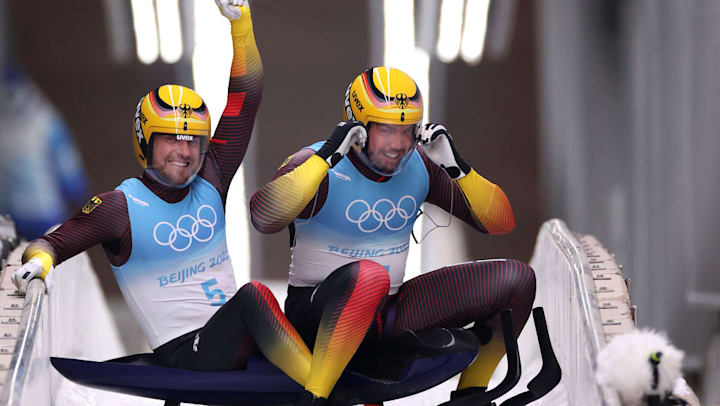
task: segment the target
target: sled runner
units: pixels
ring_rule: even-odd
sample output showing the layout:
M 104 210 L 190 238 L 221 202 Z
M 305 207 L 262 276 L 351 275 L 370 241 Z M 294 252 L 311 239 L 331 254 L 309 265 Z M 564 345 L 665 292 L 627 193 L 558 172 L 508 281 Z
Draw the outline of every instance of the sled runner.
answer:
M 540 371 L 528 384 L 528 391 L 516 395 L 504 401 L 500 406 L 518 406 L 525 405 L 540 398 L 549 392 L 561 381 L 561 369 L 553 350 L 549 335 L 543 308 L 538 307 L 533 309 L 532 313 L 543 363 Z M 501 318 L 508 363 L 507 373 L 503 381 L 494 388 L 488 391 L 462 397 L 444 403 L 440 406 L 482 406 L 495 405 L 492 401 L 505 394 L 517 384 L 521 375 L 521 365 L 518 347 L 513 331 L 511 310 L 504 310 L 501 314 Z

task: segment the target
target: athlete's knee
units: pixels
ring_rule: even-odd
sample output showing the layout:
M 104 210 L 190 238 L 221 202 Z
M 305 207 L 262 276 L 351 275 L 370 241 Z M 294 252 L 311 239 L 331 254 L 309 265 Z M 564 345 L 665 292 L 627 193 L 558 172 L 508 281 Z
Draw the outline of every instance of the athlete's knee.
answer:
M 505 271 L 506 278 L 506 282 L 516 294 L 535 294 L 536 284 L 536 279 L 535 272 L 530 265 L 520 261 L 510 259 L 506 261 L 506 267 Z
M 236 293 L 235 297 L 250 297 L 257 296 L 264 285 L 262 283 L 248 282 L 238 289 Z
M 386 268 L 376 262 L 369 260 L 360 260 L 358 262 L 359 274 L 369 279 L 385 284 L 389 287 L 390 279 L 389 274 Z
M 361 286 L 365 289 L 373 291 L 383 295 L 387 295 L 389 291 L 390 281 L 389 274 L 386 268 L 376 262 L 368 260 L 360 260 L 357 265 L 358 267 L 357 286 Z
M 367 260 L 359 260 L 347 264 L 335 270 L 328 278 L 338 283 L 345 285 L 352 285 L 356 287 L 360 286 L 367 287 L 372 287 L 379 290 L 383 290 L 387 293 L 390 281 L 388 272 L 383 266 L 373 261 Z
M 270 290 L 267 286 L 260 282 L 256 281 L 251 281 L 242 286 L 242 287 L 255 292 L 256 292 L 262 295 L 272 294 Z
M 256 281 L 251 281 L 242 286 L 231 300 L 239 302 L 246 306 L 249 305 L 255 305 L 260 302 L 269 302 L 274 296 L 268 287 L 261 283 Z

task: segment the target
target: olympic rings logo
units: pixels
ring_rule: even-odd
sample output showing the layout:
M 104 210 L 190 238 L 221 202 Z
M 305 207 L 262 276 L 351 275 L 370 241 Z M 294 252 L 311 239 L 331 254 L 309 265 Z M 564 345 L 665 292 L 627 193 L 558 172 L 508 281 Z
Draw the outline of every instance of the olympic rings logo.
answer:
M 416 212 L 417 204 L 414 198 L 408 194 L 400 198 L 396 206 L 391 200 L 385 198 L 379 199 L 371 207 L 369 203 L 362 199 L 357 199 L 351 202 L 346 209 L 346 217 L 348 221 L 357 225 L 360 231 L 367 233 L 371 233 L 380 229 L 384 225 L 389 231 L 397 231 L 405 227 L 410 219 L 414 219 Z
M 197 209 L 196 218 L 189 214 L 185 214 L 178 218 L 175 225 L 165 221 L 158 222 L 154 228 L 153 233 L 154 238 L 157 243 L 162 246 L 170 246 L 175 252 L 182 252 L 190 248 L 194 239 L 199 242 L 208 242 L 214 235 L 214 227 L 217 222 L 217 215 L 214 209 L 210 205 L 204 204 Z M 180 244 L 175 244 L 180 238 Z M 170 232 L 165 232 L 168 228 Z

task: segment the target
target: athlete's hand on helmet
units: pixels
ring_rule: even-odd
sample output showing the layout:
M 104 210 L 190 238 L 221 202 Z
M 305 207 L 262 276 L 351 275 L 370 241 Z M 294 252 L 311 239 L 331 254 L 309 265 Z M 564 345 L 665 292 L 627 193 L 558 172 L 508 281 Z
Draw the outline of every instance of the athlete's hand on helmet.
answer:
M 46 290 L 50 291 L 52 284 L 52 276 L 55 268 L 51 266 L 48 274 L 43 277 L 43 264 L 39 258 L 32 258 L 15 271 L 11 277 L 12 281 L 16 286 L 18 290 L 21 294 L 25 294 L 29 283 L 32 279 L 37 278 L 44 279 L 46 286 Z
M 364 147 L 367 137 L 367 132 L 365 127 L 362 122 L 356 121 L 345 121 L 339 123 L 331 135 L 316 154 L 326 161 L 332 168 L 346 155 L 353 144 L 357 144 L 360 148 Z
M 248 6 L 248 0 L 215 0 L 217 6 L 225 17 L 232 21 L 240 18 L 242 14 L 242 10 L 238 7 L 244 6 Z
M 450 177 L 457 180 L 463 177 L 469 173 L 471 168 L 462 158 L 455 148 L 452 138 L 445 127 L 439 124 L 429 123 L 420 128 L 419 140 L 422 145 L 425 153 L 433 162 L 445 170 Z

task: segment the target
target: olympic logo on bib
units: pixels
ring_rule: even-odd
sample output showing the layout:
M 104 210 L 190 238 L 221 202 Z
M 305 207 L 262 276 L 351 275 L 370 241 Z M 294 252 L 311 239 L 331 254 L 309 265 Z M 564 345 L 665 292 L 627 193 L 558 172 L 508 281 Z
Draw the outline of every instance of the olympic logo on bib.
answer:
M 194 239 L 199 242 L 208 242 L 214 235 L 214 227 L 217 222 L 217 215 L 214 209 L 210 205 L 204 204 L 197 209 L 196 218 L 189 214 L 185 214 L 179 217 L 175 225 L 165 221 L 158 222 L 154 228 L 153 233 L 154 238 L 157 243 L 162 246 L 170 246 L 175 252 L 182 252 L 190 248 Z
M 386 198 L 379 199 L 372 206 L 366 201 L 362 199 L 357 199 L 351 202 L 346 209 L 346 217 L 348 221 L 357 225 L 359 230 L 365 233 L 372 233 L 384 226 L 391 231 L 399 231 L 407 225 L 409 220 L 414 219 L 416 212 L 417 204 L 414 198 L 409 195 L 405 195 L 398 200 L 397 205 L 392 201 Z

